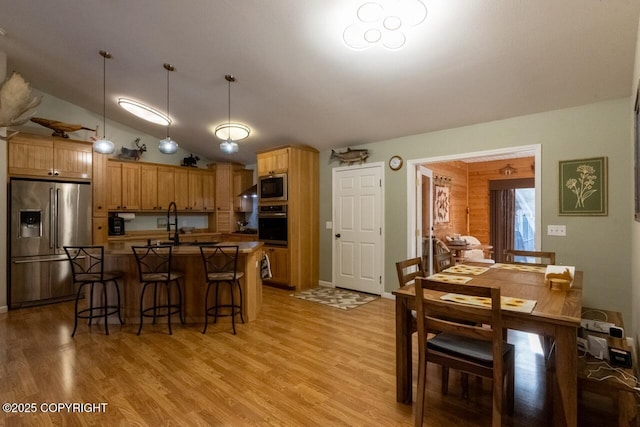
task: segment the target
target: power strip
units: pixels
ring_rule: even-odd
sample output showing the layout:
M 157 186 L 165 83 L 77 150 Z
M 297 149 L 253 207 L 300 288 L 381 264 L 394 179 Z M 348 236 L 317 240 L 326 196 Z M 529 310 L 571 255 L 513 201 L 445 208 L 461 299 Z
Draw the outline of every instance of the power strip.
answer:
M 606 334 L 610 334 L 611 327 L 615 327 L 615 325 L 611 323 L 601 321 L 586 319 L 581 319 L 581 327 L 590 331 L 602 333 Z

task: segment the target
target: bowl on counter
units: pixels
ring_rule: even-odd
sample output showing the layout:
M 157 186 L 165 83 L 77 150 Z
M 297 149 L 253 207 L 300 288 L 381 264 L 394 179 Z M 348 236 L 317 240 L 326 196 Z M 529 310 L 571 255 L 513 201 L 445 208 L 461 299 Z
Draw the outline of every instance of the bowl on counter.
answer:
M 195 229 L 195 227 L 191 227 L 193 226 L 189 227 L 182 227 L 180 228 L 180 232 L 184 234 L 188 234 L 192 233 Z

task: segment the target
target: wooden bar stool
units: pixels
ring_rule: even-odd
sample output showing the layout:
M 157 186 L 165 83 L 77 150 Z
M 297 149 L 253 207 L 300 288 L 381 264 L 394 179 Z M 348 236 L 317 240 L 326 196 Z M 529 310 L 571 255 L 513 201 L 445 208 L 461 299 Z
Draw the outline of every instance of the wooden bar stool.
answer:
M 180 287 L 179 279 L 183 277 L 182 273 L 174 271 L 171 267 L 172 257 L 172 245 L 160 245 L 152 246 L 131 246 L 138 266 L 139 276 L 139 281 L 143 286 L 140 298 L 140 324 L 137 334 L 140 335 L 142 329 L 144 316 L 153 318 L 153 325 L 158 317 L 167 317 L 168 328 L 170 336 L 172 334 L 171 319 L 173 315 L 178 314 L 181 323 L 184 324 L 184 320 L 182 310 L 182 293 Z M 149 285 L 153 285 L 153 302 L 151 306 L 144 308 L 144 301 L 145 293 Z M 166 301 L 162 302 L 158 302 L 158 287 L 164 287 L 165 291 Z M 178 302 L 173 304 L 171 294 L 172 284 L 174 284 L 177 290 Z
M 209 316 L 214 316 L 214 323 L 216 323 L 218 316 L 231 316 L 232 322 L 233 334 L 236 335 L 235 322 L 235 315 L 240 314 L 241 321 L 244 323 L 243 314 L 243 304 L 242 291 L 240 280 L 245 273 L 237 271 L 237 263 L 239 246 L 220 246 L 200 245 L 207 284 L 207 289 L 205 299 L 205 321 L 203 333 L 206 333 Z M 229 304 L 219 304 L 219 290 L 220 284 L 228 284 L 230 299 Z M 209 306 L 209 294 L 212 286 L 215 286 L 215 296 L 213 305 Z M 237 288 L 239 296 L 239 302 L 235 303 L 234 288 Z M 220 313 L 222 307 L 225 309 L 225 313 Z
M 104 246 L 63 246 L 70 263 L 74 284 L 78 286 L 75 302 L 74 328 L 71 337 L 75 335 L 79 318 L 88 319 L 88 325 L 92 326 L 92 320 L 98 318 L 104 318 L 105 335 L 108 335 L 108 317 L 117 313 L 120 324 L 124 324 L 120 311 L 120 292 L 117 280 L 124 274 L 118 271 L 104 272 Z M 83 294 L 83 288 L 88 285 L 89 287 L 88 308 L 79 309 L 79 302 Z M 108 298 L 108 287 L 110 283 L 115 290 L 117 300 L 115 304 L 109 305 Z M 94 287 L 98 284 L 102 285 L 102 300 L 97 306 L 94 297 Z

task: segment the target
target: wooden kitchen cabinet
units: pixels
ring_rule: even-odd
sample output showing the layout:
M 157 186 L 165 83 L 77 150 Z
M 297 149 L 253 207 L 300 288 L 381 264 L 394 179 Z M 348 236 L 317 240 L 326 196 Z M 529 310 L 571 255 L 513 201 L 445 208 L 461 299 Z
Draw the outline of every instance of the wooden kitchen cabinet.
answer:
M 87 142 L 68 140 L 60 138 L 26 134 L 19 134 L 12 137 L 9 141 L 8 169 L 9 175 L 18 175 L 88 180 L 92 179 L 92 144 Z
M 216 193 L 216 179 L 215 172 L 209 170 L 201 171 L 202 177 L 202 210 L 206 212 L 211 212 L 215 211 Z
M 233 210 L 236 212 L 252 212 L 253 208 L 253 198 L 242 197 L 239 195 L 253 185 L 253 170 L 240 169 L 233 172 Z
M 203 201 L 203 180 L 204 175 L 197 169 L 191 170 L 187 168 L 175 168 L 174 172 L 175 194 L 175 200 L 178 210 L 183 211 L 202 211 L 204 206 Z
M 228 163 L 218 163 L 213 168 L 215 175 L 215 195 L 216 205 L 215 216 L 216 232 L 225 233 L 233 232 L 234 227 L 233 214 L 232 207 L 233 203 L 232 196 L 232 165 Z
M 108 217 L 93 217 L 93 234 L 92 239 L 93 245 L 106 245 L 108 242 Z
M 266 252 L 271 261 L 273 278 L 264 282 L 272 282 L 280 284 L 287 284 L 299 290 L 308 289 L 318 286 L 319 274 L 319 197 L 319 164 L 318 151 L 311 147 L 294 145 L 258 153 L 258 172 L 261 177 L 272 173 L 287 173 L 288 177 L 287 222 L 288 243 L 286 249 L 268 246 L 265 251 L 273 249 L 273 252 Z
M 188 170 L 189 202 L 190 210 L 199 211 L 203 211 L 203 175 L 200 171 L 196 170 Z
M 290 273 L 289 269 L 290 263 L 289 255 L 290 253 L 288 248 L 284 248 L 267 247 L 264 250 L 269 259 L 272 276 L 268 281 L 285 285 L 290 285 Z
M 108 210 L 126 210 L 131 211 L 140 210 L 140 165 L 136 163 L 126 162 L 109 161 L 107 167 L 108 185 L 108 189 L 107 193 L 108 197 Z
M 232 177 L 232 164 L 216 164 L 214 169 L 216 181 L 216 211 L 230 211 L 232 208 L 232 190 L 233 186 Z
M 94 153 L 93 156 L 92 189 L 93 217 L 106 217 L 108 210 L 107 174 L 108 157 L 106 154 Z
M 150 165 L 141 164 L 140 169 L 140 179 L 141 187 L 140 204 L 142 210 L 166 210 L 171 202 L 174 198 L 174 168 L 148 164 Z
M 287 173 L 289 166 L 289 155 L 290 147 L 272 150 L 266 152 L 258 153 L 257 162 L 258 176 L 264 176 L 276 173 Z
M 158 166 L 157 171 L 157 206 L 159 210 L 164 210 L 168 209 L 169 205 L 175 199 L 175 182 L 174 177 L 175 171 L 175 167 L 168 167 Z

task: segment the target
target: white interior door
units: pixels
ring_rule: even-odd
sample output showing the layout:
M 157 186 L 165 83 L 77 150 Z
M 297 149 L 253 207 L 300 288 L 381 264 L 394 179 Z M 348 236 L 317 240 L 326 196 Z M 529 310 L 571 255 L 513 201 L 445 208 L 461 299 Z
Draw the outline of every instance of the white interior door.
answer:
M 333 266 L 335 286 L 380 295 L 382 288 L 382 165 L 368 165 L 362 167 L 336 168 L 333 173 L 334 239 L 334 256 Z

